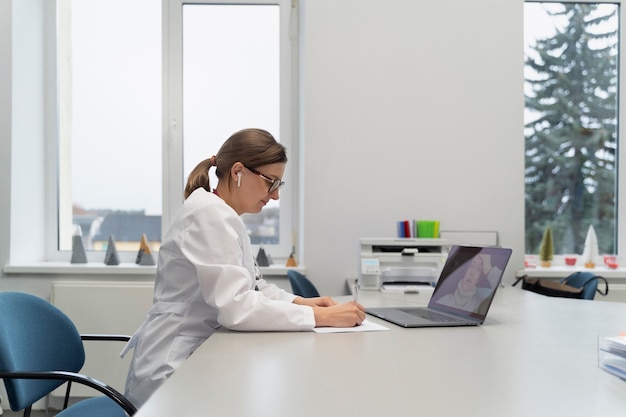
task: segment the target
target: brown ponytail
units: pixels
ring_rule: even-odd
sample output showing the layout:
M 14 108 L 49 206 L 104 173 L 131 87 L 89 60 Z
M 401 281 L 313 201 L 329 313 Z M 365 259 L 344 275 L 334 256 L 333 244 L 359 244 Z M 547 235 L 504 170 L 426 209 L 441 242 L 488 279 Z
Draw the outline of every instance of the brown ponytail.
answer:
M 215 158 L 211 157 L 204 160 L 197 165 L 192 171 L 189 176 L 184 192 L 184 198 L 187 199 L 192 192 L 201 187 L 202 187 L 209 192 L 211 192 L 211 187 L 209 181 L 209 168 L 215 163 Z

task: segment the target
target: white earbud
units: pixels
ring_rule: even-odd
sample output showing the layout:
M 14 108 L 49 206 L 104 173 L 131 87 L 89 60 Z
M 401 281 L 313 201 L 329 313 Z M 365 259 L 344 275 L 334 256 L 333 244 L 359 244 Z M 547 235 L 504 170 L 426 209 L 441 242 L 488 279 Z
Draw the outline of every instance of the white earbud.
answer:
M 237 186 L 240 187 L 241 183 L 241 172 L 238 172 L 237 175 Z

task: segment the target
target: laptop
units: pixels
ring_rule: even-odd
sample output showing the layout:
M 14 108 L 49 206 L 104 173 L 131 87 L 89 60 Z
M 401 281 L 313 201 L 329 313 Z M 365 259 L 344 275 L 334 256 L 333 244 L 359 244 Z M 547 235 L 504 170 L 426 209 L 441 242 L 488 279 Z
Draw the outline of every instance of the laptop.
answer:
M 507 248 L 454 245 L 451 248 L 427 307 L 388 307 L 366 308 L 366 312 L 371 315 L 406 328 L 425 327 L 474 326 L 483 324 L 513 250 Z

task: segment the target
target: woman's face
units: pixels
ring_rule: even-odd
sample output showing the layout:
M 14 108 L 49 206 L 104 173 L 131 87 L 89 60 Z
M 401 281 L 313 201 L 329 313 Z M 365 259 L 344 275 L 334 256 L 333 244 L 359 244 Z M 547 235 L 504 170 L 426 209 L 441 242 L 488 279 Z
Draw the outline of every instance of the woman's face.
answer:
M 468 269 L 465 274 L 461 282 L 462 289 L 467 291 L 476 286 L 477 283 L 482 273 L 482 267 L 483 269 L 482 261 L 480 257 L 474 257 L 471 261 Z
M 268 179 L 282 181 L 286 165 L 285 163 L 274 163 L 253 168 L 261 174 L 260 175 L 244 167 L 241 173 L 240 200 L 241 204 L 241 209 L 239 214 L 248 213 L 258 213 L 271 200 L 279 200 L 279 189 L 275 190 L 270 193 L 269 189 L 272 184 Z

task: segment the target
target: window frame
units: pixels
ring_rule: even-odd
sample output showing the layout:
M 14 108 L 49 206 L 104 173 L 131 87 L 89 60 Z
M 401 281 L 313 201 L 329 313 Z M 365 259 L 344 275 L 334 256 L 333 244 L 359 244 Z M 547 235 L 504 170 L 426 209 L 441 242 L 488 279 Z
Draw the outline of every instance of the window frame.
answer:
M 162 31 L 161 35 L 162 49 L 162 72 L 161 76 L 162 94 L 161 144 L 162 148 L 162 211 L 161 218 L 162 234 L 166 232 L 177 211 L 182 207 L 184 186 L 182 120 L 182 7 L 187 4 L 278 5 L 280 9 L 280 67 L 281 71 L 280 92 L 280 131 L 277 136 L 288 151 L 289 160 L 284 177 L 287 185 L 280 190 L 280 245 L 262 245 L 275 261 L 283 264 L 296 244 L 295 238 L 298 222 L 297 208 L 298 180 L 298 122 L 298 67 L 297 2 L 293 0 L 260 1 L 250 0 L 225 0 L 217 1 L 185 0 L 162 0 Z M 59 93 L 57 63 L 57 37 L 58 19 L 55 0 L 45 7 L 44 26 L 47 33 L 45 71 L 48 76 L 46 83 L 46 155 L 50 155 L 45 166 L 46 209 L 45 252 L 46 261 L 70 261 L 71 251 L 59 250 L 60 206 L 60 182 L 62 178 L 60 159 L 60 108 L 58 101 Z M 87 251 L 88 262 L 104 262 L 105 251 Z M 118 251 L 121 263 L 135 263 L 136 252 Z M 254 252 L 258 251 L 259 245 L 253 245 Z
M 626 109 L 626 95 L 620 85 L 626 80 L 626 67 L 621 64 L 626 54 L 626 31 L 622 28 L 626 21 L 626 12 L 625 1 L 619 0 L 524 0 L 524 3 L 544 3 L 548 2 L 559 3 L 581 3 L 614 4 L 619 7 L 619 52 L 618 71 L 617 126 L 616 130 L 617 134 L 616 172 L 616 231 L 617 235 L 616 242 L 616 254 L 619 259 L 622 248 L 626 248 L 626 221 L 620 221 L 620 217 L 626 217 L 626 192 L 622 192 L 623 188 L 626 187 L 626 170 L 621 169 L 621 165 L 626 162 L 626 145 L 621 144 L 620 126 L 625 126 L 626 120 L 623 109 Z M 569 254 L 554 254 L 554 263 L 560 265 L 564 264 L 564 257 Z M 530 253 L 524 248 L 525 255 L 538 259 L 538 253 Z M 524 234 L 527 232 L 524 227 Z
M 298 87 L 298 39 L 297 35 L 298 19 L 297 1 L 293 0 L 258 1 L 254 0 L 163 0 L 163 114 L 162 120 L 163 146 L 163 173 L 170 172 L 169 176 L 163 178 L 163 230 L 166 230 L 173 217 L 182 205 L 183 188 L 186 180 L 183 176 L 183 81 L 183 54 L 182 47 L 183 15 L 182 10 L 183 6 L 192 4 L 203 5 L 278 5 L 280 10 L 280 132 L 273 132 L 287 149 L 289 158 L 284 177 L 287 184 L 280 191 L 280 245 L 263 244 L 266 251 L 274 260 L 284 264 L 296 243 L 295 239 L 298 221 L 297 210 L 298 171 L 297 167 L 298 155 L 298 125 L 297 121 Z M 253 245 L 253 250 L 256 254 L 261 245 Z

